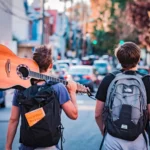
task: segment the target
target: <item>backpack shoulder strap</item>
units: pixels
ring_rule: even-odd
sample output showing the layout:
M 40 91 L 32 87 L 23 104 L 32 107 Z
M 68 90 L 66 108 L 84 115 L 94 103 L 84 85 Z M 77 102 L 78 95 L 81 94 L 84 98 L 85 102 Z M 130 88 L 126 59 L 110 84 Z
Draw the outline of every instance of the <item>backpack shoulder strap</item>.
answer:
M 109 73 L 116 77 L 117 74 L 121 73 L 123 73 L 119 70 Z
M 145 88 L 144 84 L 142 80 L 142 76 L 138 74 L 132 75 L 127 75 L 123 73 L 120 73 L 116 75 L 116 76 L 109 86 L 108 89 L 107 93 L 109 93 L 107 95 L 106 102 L 109 100 L 109 96 L 112 90 L 112 87 L 114 87 L 114 83 L 115 85 L 116 81 L 126 79 L 136 79 L 139 83 L 142 90 L 141 91 L 143 95 L 143 97 L 145 101 L 144 102 L 144 106 L 146 106 L 146 99 L 147 95 L 146 97 L 146 92 L 143 91 L 146 91 Z M 107 104 L 108 106 L 108 103 Z
M 47 81 L 46 80 L 46 84 L 49 86 L 51 86 L 57 84 L 59 82 Z

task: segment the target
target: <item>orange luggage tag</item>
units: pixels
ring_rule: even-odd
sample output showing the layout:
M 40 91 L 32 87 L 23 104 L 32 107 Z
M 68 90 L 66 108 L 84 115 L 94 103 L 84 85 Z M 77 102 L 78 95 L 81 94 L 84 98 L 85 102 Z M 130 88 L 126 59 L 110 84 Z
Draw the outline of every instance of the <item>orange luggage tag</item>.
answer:
M 45 113 L 43 109 L 44 108 L 40 108 L 29 112 L 25 114 L 25 116 L 30 127 L 37 123 L 38 122 L 45 117 Z

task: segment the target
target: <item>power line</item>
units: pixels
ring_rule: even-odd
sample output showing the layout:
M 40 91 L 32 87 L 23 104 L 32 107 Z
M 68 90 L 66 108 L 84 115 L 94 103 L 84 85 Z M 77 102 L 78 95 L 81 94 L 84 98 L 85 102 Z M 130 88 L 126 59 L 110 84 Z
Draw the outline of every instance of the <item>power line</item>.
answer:
M 5 1 L 0 1 L 0 4 L 4 7 L 1 7 L 1 11 L 2 10 L 7 13 L 11 15 L 15 16 L 20 19 L 28 21 L 30 20 L 26 18 L 18 15 L 13 12 L 12 13 L 12 9 L 11 11 L 10 8 L 3 2 Z
M 9 14 L 18 18 L 22 20 L 31 21 L 29 19 L 19 16 L 13 13 L 8 11 L 1 7 L 0 8 L 0 9 L 8 14 Z
M 41 19 L 43 18 L 32 19 L 34 20 L 28 19 L 26 18 L 18 15 L 11 10 L 10 9 L 4 2 L 5 1 L 0 1 L 0 4 L 4 7 L 0 7 L 0 9 L 8 14 L 9 14 L 18 18 L 22 20 L 28 21 L 32 21 Z
M 22 9 L 18 6 L 13 4 L 13 8 L 14 7 L 18 9 L 18 11 L 22 11 Z M 5 0 L 9 6 L 10 5 L 11 5 L 9 0 Z

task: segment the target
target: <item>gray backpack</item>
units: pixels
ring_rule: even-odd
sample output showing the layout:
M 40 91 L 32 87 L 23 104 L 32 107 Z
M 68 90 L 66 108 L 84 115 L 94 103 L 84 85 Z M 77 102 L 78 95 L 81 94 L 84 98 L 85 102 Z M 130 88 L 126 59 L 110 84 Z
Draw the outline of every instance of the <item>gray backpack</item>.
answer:
M 146 90 L 144 84 L 142 80 L 142 76 L 136 73 L 135 75 L 129 75 L 119 72 L 121 73 L 116 74 L 114 79 L 109 86 L 107 93 L 107 97 L 104 109 L 103 116 L 104 121 L 106 129 L 107 132 L 111 135 L 118 138 L 126 140 L 131 141 L 135 140 L 142 132 L 143 134 L 147 121 L 147 101 Z

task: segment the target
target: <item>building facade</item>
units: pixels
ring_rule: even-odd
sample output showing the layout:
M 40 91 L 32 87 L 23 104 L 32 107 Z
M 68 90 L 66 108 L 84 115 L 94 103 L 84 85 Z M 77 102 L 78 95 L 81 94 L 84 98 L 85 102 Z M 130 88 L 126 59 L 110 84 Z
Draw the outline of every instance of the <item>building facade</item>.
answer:
M 12 39 L 12 16 L 11 14 L 6 11 L 8 11 L 6 7 L 4 5 L 5 2 L 4 1 L 0 1 L 0 42 L 5 41 L 11 41 Z M 7 3 L 9 3 L 9 8 L 11 12 L 12 0 L 7 0 Z

